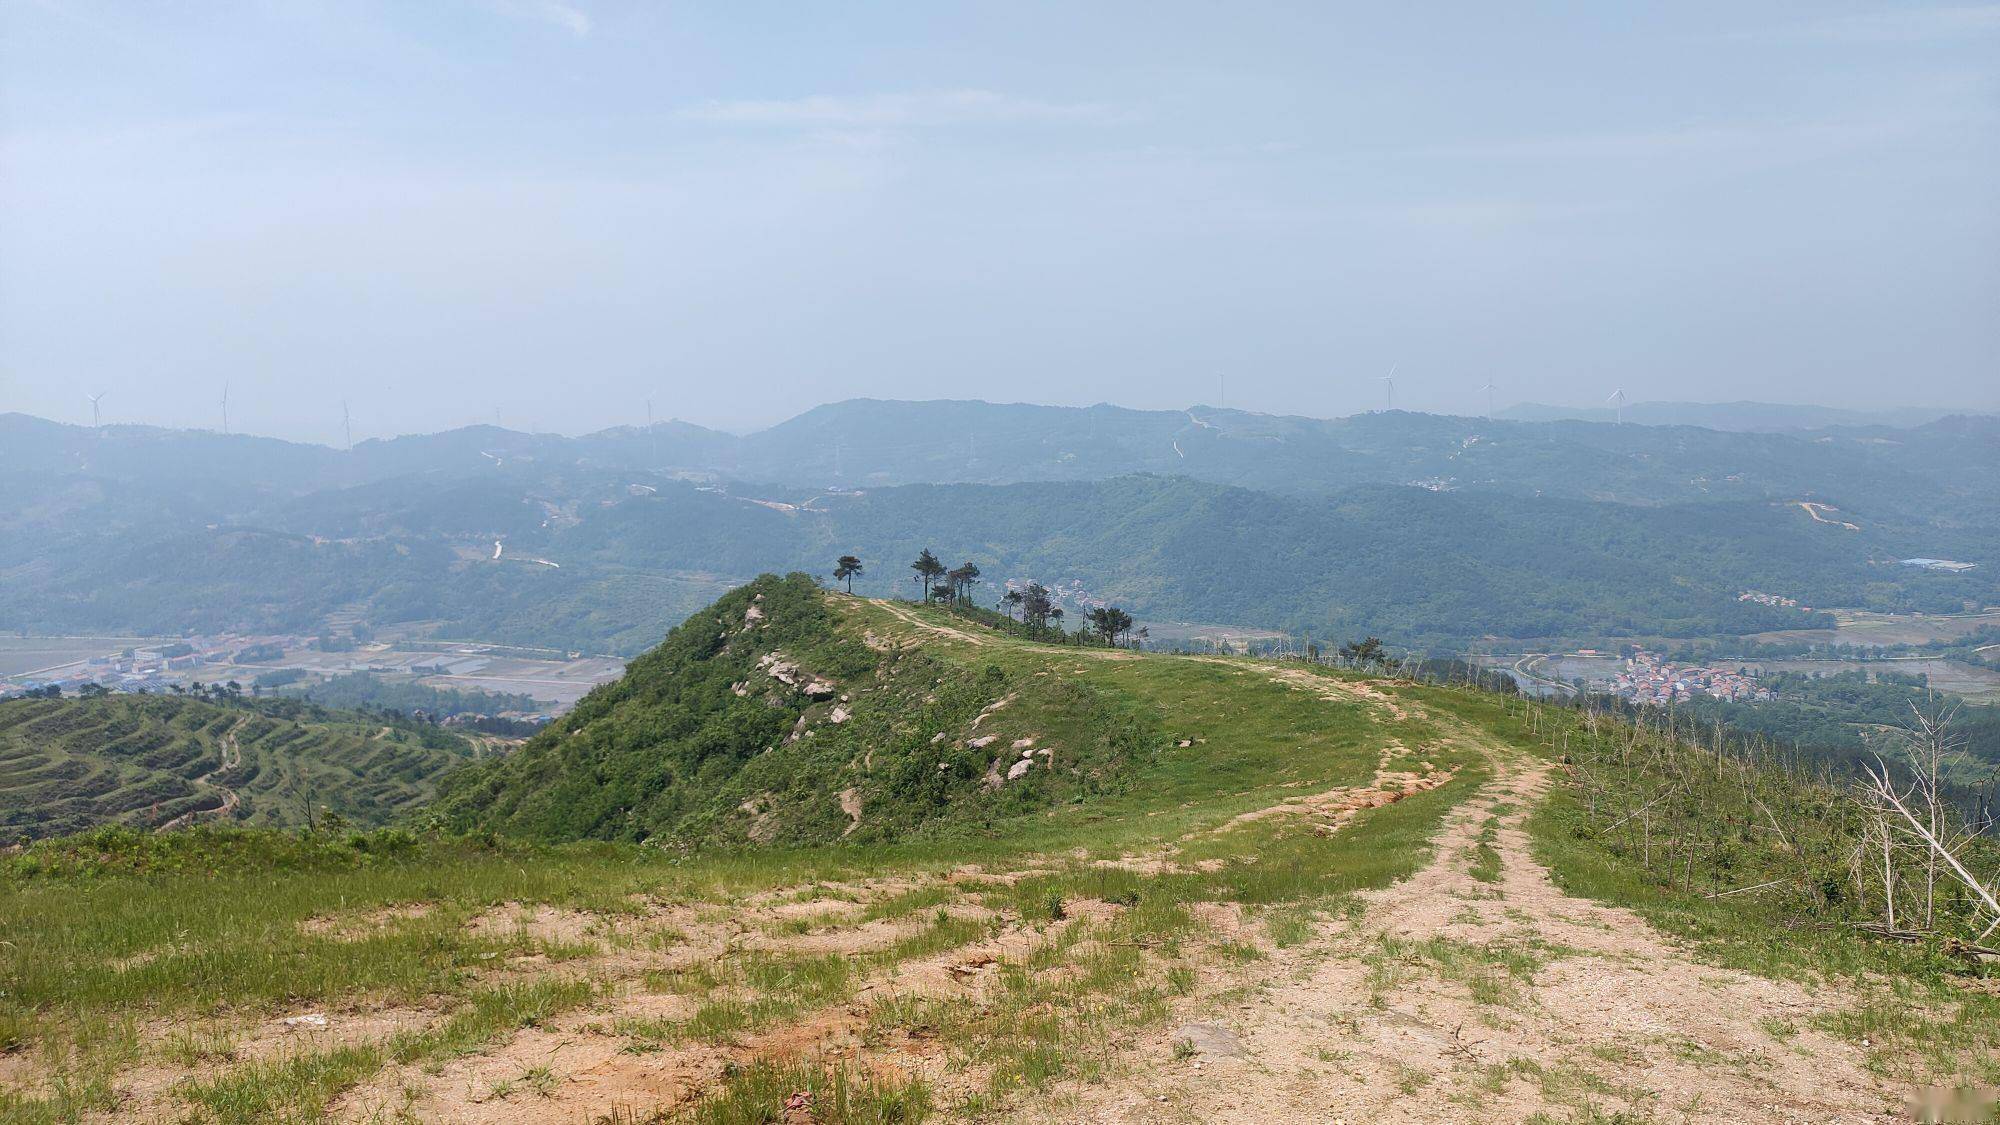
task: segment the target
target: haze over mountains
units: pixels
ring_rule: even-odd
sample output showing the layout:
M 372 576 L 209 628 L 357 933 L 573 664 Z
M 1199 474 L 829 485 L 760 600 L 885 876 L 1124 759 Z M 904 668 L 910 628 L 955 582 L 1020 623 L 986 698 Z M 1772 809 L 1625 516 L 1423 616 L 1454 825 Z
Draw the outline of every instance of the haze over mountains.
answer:
M 1805 404 L 1781 404 L 1747 401 L 1721 403 L 1650 401 L 1625 404 L 1622 411 L 1614 406 L 1570 407 L 1531 402 L 1517 404 L 1496 413 L 1497 418 L 1525 421 L 1580 420 L 1634 424 L 1692 426 L 1731 431 L 1786 432 L 1844 426 L 1915 427 L 1964 411 L 1922 407 L 1869 410 L 1853 410 Z
M 1954 415 L 1904 429 L 1871 424 L 1777 433 L 1579 421 L 1532 422 L 1385 412 L 1322 421 L 1196 406 L 1181 411 L 857 400 L 818 407 L 766 431 L 738 437 L 676 421 L 568 437 L 482 427 L 359 443 L 351 452 L 246 436 L 119 425 L 96 429 L 0 415 L 0 628 L 305 628 L 338 609 L 378 622 L 437 621 L 447 635 L 635 652 L 730 582 L 775 569 L 824 570 L 850 550 L 869 562 L 858 589 L 893 591 L 909 585 L 905 563 L 921 548 L 979 562 L 990 578 L 1073 582 L 1155 619 L 1214 621 L 1309 632 L 1377 631 L 1414 643 L 1460 644 L 1472 638 L 1740 633 L 1800 625 L 1801 611 L 1739 601 L 1751 589 L 1814 605 L 1950 611 L 2000 601 L 1993 579 L 2000 514 L 2000 418 Z M 1899 565 L 1917 555 L 1983 563 L 1964 574 L 1937 574 Z
M 1385 410 L 1330 420 L 1254 413 L 1197 405 L 1181 411 L 1142 411 L 1107 405 L 1079 408 L 948 400 L 915 402 L 858 399 L 816 407 L 774 427 L 740 437 L 677 420 L 571 437 L 483 426 L 359 442 L 351 451 L 253 436 L 123 425 L 91 429 L 16 414 L 0 415 L 0 470 L 154 477 L 164 465 L 175 476 L 281 491 L 354 484 L 412 473 L 483 471 L 509 458 L 580 467 L 692 471 L 778 483 L 872 485 L 1093 479 L 1133 472 L 1160 472 L 1302 494 L 1321 493 L 1361 483 L 1410 483 L 1583 496 L 1637 502 L 1810 490 L 1817 479 L 1849 489 L 1866 473 L 1927 473 L 1942 491 L 1962 492 L 1934 442 L 1985 444 L 1996 417 L 1920 411 L 1906 436 L 1883 424 L 1833 424 L 1868 416 L 1813 407 L 1647 403 L 1627 407 L 1629 428 L 1565 425 L 1596 413 L 1526 405 L 1511 411 L 1544 417 L 1488 419 Z M 1639 424 L 1647 416 L 1700 418 L 1701 422 Z M 260 478 L 246 482 L 237 473 L 253 466 Z

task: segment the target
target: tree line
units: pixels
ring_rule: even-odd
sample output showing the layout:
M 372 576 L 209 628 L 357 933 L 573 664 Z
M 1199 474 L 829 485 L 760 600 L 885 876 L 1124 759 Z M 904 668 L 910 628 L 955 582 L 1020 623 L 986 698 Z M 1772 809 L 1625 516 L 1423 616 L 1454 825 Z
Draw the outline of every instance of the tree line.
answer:
M 1066 612 L 1051 589 L 1036 581 L 1023 588 L 1008 587 L 990 610 L 977 604 L 973 591 L 984 575 L 976 563 L 969 561 L 950 568 L 927 546 L 909 566 L 916 589 L 916 600 L 945 607 L 980 619 L 989 614 L 1007 621 L 1008 627 L 1032 638 L 1072 643 L 1093 639 L 1109 646 L 1144 644 L 1150 632 L 1123 609 L 1106 604 L 1086 610 L 1082 624 L 1073 632 L 1065 628 Z M 865 563 L 856 555 L 839 555 L 831 574 L 851 595 L 853 579 L 866 573 Z

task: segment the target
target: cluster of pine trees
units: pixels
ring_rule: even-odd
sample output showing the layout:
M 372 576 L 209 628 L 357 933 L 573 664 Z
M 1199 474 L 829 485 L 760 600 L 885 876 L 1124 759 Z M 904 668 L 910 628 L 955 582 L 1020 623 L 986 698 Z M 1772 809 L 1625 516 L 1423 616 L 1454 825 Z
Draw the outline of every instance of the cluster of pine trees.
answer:
M 1081 626 L 1073 632 L 1064 629 L 1065 611 L 1051 590 L 1038 582 L 1031 582 L 1024 588 L 1009 588 L 992 610 L 1030 637 L 1075 643 L 1093 640 L 1111 646 L 1142 644 L 1150 637 L 1147 628 L 1137 627 L 1131 613 L 1111 605 L 1090 608 Z M 918 589 L 918 600 L 981 616 L 988 612 L 975 603 L 973 588 L 983 577 L 978 564 L 969 561 L 949 568 L 928 547 L 909 565 Z M 831 574 L 851 595 L 853 579 L 865 573 L 865 563 L 856 555 L 841 555 Z

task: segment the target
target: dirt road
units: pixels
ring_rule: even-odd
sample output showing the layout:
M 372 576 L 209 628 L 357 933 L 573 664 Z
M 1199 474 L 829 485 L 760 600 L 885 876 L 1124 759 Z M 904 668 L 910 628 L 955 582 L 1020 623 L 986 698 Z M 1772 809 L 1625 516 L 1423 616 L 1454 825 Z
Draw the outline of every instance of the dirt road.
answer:
M 1183 1014 L 1140 1046 L 1139 1055 L 1160 1061 L 1103 1085 L 1073 1091 L 1035 1119 L 1068 1122 L 1453 1122 L 1603 1120 L 1607 1107 L 1641 1121 L 1871 1122 L 1900 1120 L 1900 1096 L 1867 1073 L 1861 1051 L 1812 1029 L 1809 1018 L 1841 1004 L 1845 998 L 1699 963 L 1632 913 L 1566 895 L 1535 860 L 1522 822 L 1549 785 L 1548 766 L 1487 746 L 1496 780 L 1449 815 L 1428 865 L 1406 882 L 1364 896 L 1367 907 L 1357 920 L 1326 923 L 1316 941 L 1273 952 L 1263 985 L 1236 1003 Z
M 205 788 L 213 788 L 221 794 L 221 803 L 213 808 L 195 810 L 182 814 L 159 826 L 158 832 L 170 831 L 200 816 L 226 816 L 240 804 L 238 794 L 232 789 L 212 783 L 209 778 L 240 766 L 241 754 L 237 733 L 248 718 L 240 718 L 220 739 L 218 766 L 193 779 L 194 783 Z

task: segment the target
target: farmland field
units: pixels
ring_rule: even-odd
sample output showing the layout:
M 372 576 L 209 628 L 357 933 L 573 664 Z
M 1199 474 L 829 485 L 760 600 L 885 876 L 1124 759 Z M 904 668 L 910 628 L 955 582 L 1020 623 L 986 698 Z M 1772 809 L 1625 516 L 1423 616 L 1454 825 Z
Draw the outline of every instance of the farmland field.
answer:
M 384 824 L 430 799 L 438 775 L 472 755 L 472 743 L 451 734 L 411 725 L 389 724 L 291 703 L 230 706 L 169 696 L 110 696 L 93 699 L 23 699 L 0 703 L 0 835 L 40 837 L 113 823 L 149 827 L 209 817 L 259 825 L 294 825 L 328 810 L 358 824 Z
M 2000 626 L 2000 609 L 1990 608 L 1981 613 L 1956 615 L 1890 614 L 1856 610 L 1833 610 L 1838 622 L 1837 628 L 1786 630 L 1750 635 L 1742 639 L 1750 643 L 1801 643 L 1879 645 L 1883 646 L 1923 644 L 1935 641 L 1951 641 L 1971 634 L 1984 626 Z

